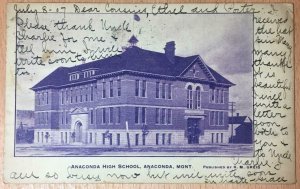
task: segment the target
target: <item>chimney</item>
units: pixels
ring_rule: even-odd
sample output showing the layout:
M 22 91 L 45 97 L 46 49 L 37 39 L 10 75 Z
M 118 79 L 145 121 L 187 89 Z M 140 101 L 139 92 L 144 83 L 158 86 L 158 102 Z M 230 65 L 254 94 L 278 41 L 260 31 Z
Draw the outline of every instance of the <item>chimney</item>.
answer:
M 171 63 L 175 63 L 175 42 L 173 41 L 169 41 L 171 42 L 167 42 L 164 49 L 165 50 L 165 54 L 168 59 Z
M 236 116 L 239 117 L 239 113 L 236 113 Z

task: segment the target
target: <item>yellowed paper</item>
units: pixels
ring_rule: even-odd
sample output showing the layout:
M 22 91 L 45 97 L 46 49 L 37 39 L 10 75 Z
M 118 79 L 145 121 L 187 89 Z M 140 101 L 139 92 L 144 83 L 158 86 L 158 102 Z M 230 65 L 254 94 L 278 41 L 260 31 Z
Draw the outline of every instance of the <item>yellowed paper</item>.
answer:
M 6 104 L 4 179 L 10 183 L 180 183 L 295 183 L 294 90 L 293 7 L 289 4 L 143 4 L 136 5 L 120 4 L 8 4 L 7 27 Z

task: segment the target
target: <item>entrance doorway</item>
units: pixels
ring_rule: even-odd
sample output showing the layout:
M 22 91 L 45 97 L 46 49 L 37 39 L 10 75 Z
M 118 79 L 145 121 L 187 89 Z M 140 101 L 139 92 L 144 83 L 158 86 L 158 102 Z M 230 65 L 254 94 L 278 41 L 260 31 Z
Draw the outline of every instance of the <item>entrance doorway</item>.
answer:
M 79 121 L 78 120 L 75 124 L 75 141 L 78 142 L 82 142 L 82 123 Z
M 200 119 L 194 118 L 189 118 L 187 121 L 187 132 L 188 144 L 199 144 L 200 127 Z

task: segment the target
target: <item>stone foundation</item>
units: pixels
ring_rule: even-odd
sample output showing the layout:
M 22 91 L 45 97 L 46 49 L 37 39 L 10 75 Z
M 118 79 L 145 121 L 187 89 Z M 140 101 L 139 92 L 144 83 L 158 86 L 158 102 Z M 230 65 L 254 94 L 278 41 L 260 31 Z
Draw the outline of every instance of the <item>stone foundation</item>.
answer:
M 71 136 L 73 132 L 69 129 L 54 130 L 48 129 L 36 129 L 34 133 L 34 143 L 44 145 L 73 145 L 80 144 L 90 145 L 105 146 L 128 146 L 127 134 L 125 130 L 117 130 L 109 131 L 109 135 L 105 134 L 108 130 L 100 130 L 90 129 L 82 133 L 83 137 L 83 142 L 76 142 L 74 137 Z M 141 130 L 129 130 L 130 146 L 154 146 L 158 145 L 161 146 L 167 145 L 184 145 L 188 144 L 187 138 L 185 136 L 183 130 L 151 130 L 147 135 L 143 136 Z M 205 130 L 203 136 L 200 136 L 199 141 L 200 144 L 223 143 L 229 143 L 230 133 L 226 130 Z

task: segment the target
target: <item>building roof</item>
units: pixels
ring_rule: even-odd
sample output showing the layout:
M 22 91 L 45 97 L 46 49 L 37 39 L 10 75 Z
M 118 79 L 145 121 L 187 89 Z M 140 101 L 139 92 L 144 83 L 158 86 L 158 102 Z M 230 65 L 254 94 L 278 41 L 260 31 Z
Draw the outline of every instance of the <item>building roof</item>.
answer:
M 229 117 L 228 124 L 243 124 L 252 120 L 247 116 L 232 116 L 234 117 Z
M 133 46 L 126 49 L 123 53 L 107 58 L 71 67 L 60 67 L 47 76 L 33 87 L 32 90 L 36 90 L 50 88 L 59 88 L 68 85 L 74 85 L 78 83 L 89 82 L 95 80 L 99 77 L 102 77 L 109 74 L 116 74 L 133 73 L 146 74 L 154 76 L 171 77 L 175 79 L 184 78 L 181 74 L 187 68 L 196 63 L 203 65 L 200 66 L 211 80 L 206 81 L 215 84 L 221 84 L 229 87 L 235 84 L 232 83 L 214 70 L 205 64 L 199 55 L 197 55 L 186 57 L 174 56 L 174 63 L 170 62 L 164 53 L 156 52 L 140 48 L 136 46 Z M 88 78 L 79 77 L 81 79 L 70 81 L 69 78 L 70 73 L 79 72 L 88 69 L 95 69 L 97 73 L 93 76 Z

